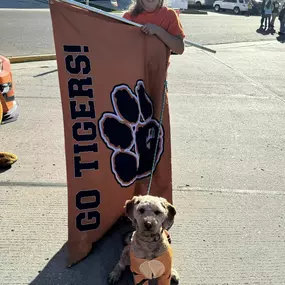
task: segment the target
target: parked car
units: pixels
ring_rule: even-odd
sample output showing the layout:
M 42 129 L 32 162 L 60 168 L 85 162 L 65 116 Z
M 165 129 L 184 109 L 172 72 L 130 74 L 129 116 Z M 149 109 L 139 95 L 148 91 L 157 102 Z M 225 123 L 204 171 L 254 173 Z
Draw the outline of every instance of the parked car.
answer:
M 191 6 L 195 6 L 195 8 L 200 9 L 204 6 L 205 6 L 206 2 L 205 4 L 205 0 L 188 0 L 188 5 Z
M 9 60 L 5 57 L 0 55 L 0 106 L 1 104 L 0 113 L 0 122 L 2 118 L 2 124 L 14 121 L 18 118 L 19 114 L 19 109 L 18 105 L 15 100 L 13 84 L 12 80 L 11 65 Z
M 234 14 L 239 14 L 242 12 L 247 12 L 248 10 L 248 6 L 245 0 L 218 0 L 214 2 L 213 6 L 216 12 L 227 10 L 233 11 Z

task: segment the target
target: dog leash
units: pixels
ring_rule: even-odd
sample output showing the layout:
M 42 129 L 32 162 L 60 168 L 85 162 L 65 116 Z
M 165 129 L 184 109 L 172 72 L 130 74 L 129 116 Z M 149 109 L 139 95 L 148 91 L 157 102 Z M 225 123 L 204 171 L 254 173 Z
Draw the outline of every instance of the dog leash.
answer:
M 166 97 L 166 93 L 168 89 L 167 82 L 167 80 L 165 80 L 164 83 L 164 92 L 163 97 L 161 110 L 160 117 L 159 125 L 158 130 L 157 138 L 156 142 L 154 155 L 152 167 L 147 191 L 147 195 L 149 195 L 150 194 L 151 186 L 153 178 L 154 170 L 155 170 L 156 158 L 158 147 L 159 141 L 160 131 L 162 124 L 164 111 L 165 107 Z
M 155 166 L 156 158 L 158 147 L 159 141 L 160 131 L 162 124 L 164 112 L 166 99 L 166 93 L 168 89 L 167 84 L 167 80 L 165 80 L 164 83 L 164 92 L 162 100 L 162 104 L 161 108 L 159 124 L 157 136 L 155 148 L 153 161 L 152 166 L 151 173 L 150 177 L 147 191 L 147 195 L 149 195 L 150 194 L 151 186 L 152 183 Z M 131 284 L 129 278 L 127 281 L 128 285 L 134 284 L 132 282 Z M 150 282 L 150 280 L 148 281 Z M 150 284 L 152 283 L 148 283 Z

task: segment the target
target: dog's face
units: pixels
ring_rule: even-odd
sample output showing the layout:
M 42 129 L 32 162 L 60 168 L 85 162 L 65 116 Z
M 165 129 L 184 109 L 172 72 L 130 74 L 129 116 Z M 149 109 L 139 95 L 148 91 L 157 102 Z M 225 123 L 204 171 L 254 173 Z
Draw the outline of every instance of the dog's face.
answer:
M 162 228 L 168 230 L 172 226 L 176 212 L 175 208 L 163 198 L 147 195 L 143 196 L 137 196 L 133 197 L 133 199 L 126 202 L 126 211 L 129 217 L 133 222 L 139 232 L 142 232 L 152 234 L 158 233 Z

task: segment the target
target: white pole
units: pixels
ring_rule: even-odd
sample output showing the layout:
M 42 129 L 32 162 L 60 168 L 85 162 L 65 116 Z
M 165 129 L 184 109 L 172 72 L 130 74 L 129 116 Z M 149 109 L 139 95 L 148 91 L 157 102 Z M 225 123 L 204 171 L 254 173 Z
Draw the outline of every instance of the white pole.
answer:
M 89 0 L 86 0 L 86 5 L 90 6 L 89 5 Z
M 98 13 L 125 23 L 138 27 L 142 27 L 142 25 L 128 20 L 117 15 L 110 13 L 104 11 L 75 1 L 73 0 L 55 0 L 59 2 L 63 2 L 82 8 L 86 9 L 93 12 Z M 186 39 L 187 40 L 184 40 L 185 43 L 193 46 L 198 48 L 212 53 L 216 53 L 216 51 L 209 48 L 205 47 L 201 45 L 190 41 Z M 86 0 L 86 4 L 88 2 L 89 4 L 89 0 Z
M 204 50 L 215 54 L 216 52 L 215 50 L 211 49 L 196 43 L 194 43 L 186 39 L 186 40 L 183 41 L 187 44 L 198 48 Z

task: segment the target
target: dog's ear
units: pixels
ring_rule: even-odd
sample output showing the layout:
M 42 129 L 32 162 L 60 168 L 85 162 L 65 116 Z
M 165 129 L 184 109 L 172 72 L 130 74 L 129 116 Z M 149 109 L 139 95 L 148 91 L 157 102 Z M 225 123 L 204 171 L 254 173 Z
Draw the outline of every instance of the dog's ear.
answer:
M 134 206 L 139 203 L 139 198 L 138 196 L 134 196 L 131 200 L 127 200 L 125 204 L 125 210 L 127 215 L 130 219 L 133 223 L 134 221 L 134 215 L 133 217 Z
M 167 230 L 169 230 L 172 226 L 174 222 L 174 218 L 176 214 L 176 210 L 174 206 L 165 200 L 165 201 L 162 202 L 163 206 L 166 208 L 167 212 L 167 216 L 164 221 L 162 225 L 163 228 Z

